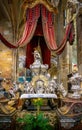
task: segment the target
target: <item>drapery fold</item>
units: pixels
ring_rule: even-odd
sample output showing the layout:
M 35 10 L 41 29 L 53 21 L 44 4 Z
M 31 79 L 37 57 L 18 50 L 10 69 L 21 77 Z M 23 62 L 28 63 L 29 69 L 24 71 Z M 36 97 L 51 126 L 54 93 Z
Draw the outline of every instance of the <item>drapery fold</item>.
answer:
M 32 8 L 28 8 L 26 12 L 26 21 L 24 31 L 22 37 L 16 44 L 17 45 L 13 45 L 10 43 L 0 34 L 0 39 L 7 47 L 11 48 L 15 48 L 24 46 L 28 44 L 31 40 L 35 32 L 38 21 L 38 20 L 40 16 L 41 15 L 42 18 L 42 25 L 43 33 L 45 40 L 45 41 L 47 45 L 50 50 L 50 51 L 54 51 L 56 54 L 60 55 L 63 51 L 66 45 L 66 44 L 68 40 L 71 46 L 72 44 L 74 39 L 73 34 L 73 22 L 70 22 L 67 26 L 66 31 L 64 37 L 62 41 L 59 45 L 59 46 L 57 45 L 56 40 L 55 31 L 54 22 L 53 18 L 54 20 L 54 15 L 53 13 L 48 11 L 46 7 L 43 5 L 36 5 L 36 6 Z M 40 10 L 41 12 L 41 14 L 40 14 Z
M 41 5 L 39 5 L 35 6 L 35 7 L 31 9 L 27 9 L 26 14 L 26 22 L 25 27 L 22 38 L 19 40 L 17 44 L 21 47 L 22 46 L 24 46 L 29 43 L 33 36 L 37 25 L 37 22 L 40 16 L 40 7 L 39 6 Z
M 25 14 L 26 14 L 27 7 L 28 8 L 33 8 L 37 5 L 43 5 L 51 12 L 57 14 L 58 12 L 57 6 L 56 8 L 49 0 L 25 0 L 22 5 L 24 7 L 25 11 L 24 15 Z
M 0 39 L 5 45 L 6 46 L 9 48 L 13 48 L 14 49 L 18 48 L 18 46 L 16 46 L 10 43 L 3 37 L 1 33 L 0 34 Z
M 41 6 L 42 18 L 43 31 L 45 40 L 48 47 L 51 51 L 55 51 L 55 53 L 59 55 L 60 54 L 62 53 L 66 45 L 66 42 L 69 41 L 70 43 L 70 45 L 73 41 L 73 32 L 72 27 L 73 29 L 73 23 L 71 22 L 69 23 L 66 29 L 66 31 L 64 37 L 62 41 L 59 45 L 59 47 L 56 42 L 55 31 L 54 25 L 53 22 L 54 24 L 53 18 L 53 16 L 54 18 L 53 13 L 49 12 L 44 6 Z
M 40 45 L 42 59 L 42 63 L 44 64 L 48 64 L 49 68 L 50 67 L 51 61 L 51 52 L 48 48 L 46 44 L 43 36 L 34 36 L 30 42 L 30 43 L 27 44 L 26 50 L 26 54 L 25 67 L 27 68 L 31 67 L 30 66 L 34 61 L 34 54 L 33 56 L 34 49 L 38 47 L 38 42 L 40 39 L 39 47 Z
M 49 48 L 51 51 L 54 47 L 56 50 L 57 47 L 55 37 L 54 31 L 53 18 L 53 14 L 48 11 L 43 5 L 41 9 L 43 10 L 41 10 L 42 12 L 42 21 L 43 29 L 44 37 L 48 47 L 49 47 Z
M 40 16 L 40 5 L 39 5 L 35 6 L 35 7 L 31 9 L 27 9 L 26 16 L 26 21 L 24 31 L 22 36 L 16 44 L 17 45 L 13 45 L 10 43 L 0 34 L 0 39 L 7 47 L 12 48 L 22 47 L 29 43 L 33 36 L 34 35 L 37 24 L 37 22 Z

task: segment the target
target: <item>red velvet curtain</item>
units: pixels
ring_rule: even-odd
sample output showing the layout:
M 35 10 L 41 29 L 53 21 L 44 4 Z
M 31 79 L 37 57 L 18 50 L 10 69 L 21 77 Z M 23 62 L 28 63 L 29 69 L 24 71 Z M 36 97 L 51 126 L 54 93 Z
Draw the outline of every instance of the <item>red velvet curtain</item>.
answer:
M 42 54 L 42 59 L 44 64 L 48 64 L 50 67 L 50 52 L 51 50 L 55 52 L 55 53 L 59 55 L 60 54 L 62 53 L 66 45 L 67 39 L 70 43 L 70 45 L 73 41 L 73 22 L 70 22 L 67 27 L 66 30 L 66 32 L 62 42 L 61 42 L 59 46 L 57 46 L 56 41 L 55 34 L 54 21 L 54 17 L 53 13 L 49 12 L 43 5 L 38 5 L 31 9 L 29 7 L 26 12 L 26 19 L 25 28 L 21 39 L 17 42 L 16 46 L 15 46 L 10 43 L 0 34 L 0 38 L 1 40 L 7 47 L 12 48 L 17 48 L 18 46 L 21 47 L 27 45 L 26 58 L 26 67 L 30 67 L 28 66 L 33 63 L 33 56 L 32 52 L 33 52 L 35 47 L 37 47 L 38 43 L 38 38 L 33 38 L 34 34 L 39 36 L 43 36 L 44 34 L 45 42 L 42 37 L 40 45 L 41 48 Z M 41 18 L 40 23 L 39 22 L 37 27 L 37 23 L 40 17 L 40 12 L 41 10 L 41 14 L 42 20 Z
M 27 45 L 26 50 L 26 58 L 25 67 L 28 68 L 29 68 L 30 64 L 32 64 L 34 60 L 33 51 L 34 53 L 34 47 L 35 49 L 38 45 L 38 38 L 40 38 L 40 45 L 42 57 L 43 64 L 48 64 L 50 68 L 51 52 L 52 51 L 53 51 L 57 54 L 60 55 L 63 51 L 66 45 L 66 42 L 69 41 L 70 45 L 72 45 L 74 38 L 73 32 L 74 34 L 73 22 L 70 22 L 67 27 L 66 30 L 65 36 L 64 37 L 62 41 L 59 46 L 57 46 L 56 41 L 55 33 L 54 22 L 54 14 L 50 12 L 42 5 L 38 5 L 31 9 L 29 7 L 26 12 L 26 19 L 25 28 L 21 39 L 17 42 L 16 46 L 11 44 L 12 43 L 9 43 L 0 33 L 0 39 L 6 46 L 10 48 L 14 48 L 21 47 Z M 41 15 L 40 13 L 41 10 Z M 44 39 L 45 37 L 45 41 Z M 43 19 L 40 19 L 41 18 Z
M 26 49 L 26 56 L 25 67 L 27 68 L 31 67 L 29 66 L 34 62 L 34 58 L 33 51 L 34 53 L 34 48 L 36 48 L 38 44 L 38 38 L 37 37 L 33 37 L 31 41 L 27 44 Z
M 70 26 L 71 26 L 69 34 L 68 39 L 70 45 L 73 45 L 74 40 L 75 36 L 75 33 L 73 21 L 71 21 Z
M 51 53 L 51 52 L 47 46 L 43 36 L 42 22 L 41 15 L 40 15 L 38 19 L 38 20 L 35 32 L 33 37 L 31 41 L 27 44 L 26 51 L 26 60 L 25 67 L 28 68 L 29 68 L 30 64 L 32 64 L 34 61 L 34 56 L 33 55 L 34 49 L 38 47 L 38 41 L 41 49 L 41 51 L 43 64 L 48 64 L 50 68 Z
M 47 10 L 44 6 L 42 6 L 41 11 L 42 15 L 41 13 L 42 17 L 42 21 L 43 29 L 44 37 L 48 47 L 49 47 L 50 50 L 53 50 L 54 47 L 56 50 L 57 47 L 56 42 L 54 28 L 55 30 L 53 22 L 53 14 Z
M 17 44 L 20 46 L 24 46 L 29 43 L 33 36 L 34 35 L 37 24 L 38 19 L 40 16 L 40 5 L 39 5 L 35 6 L 35 7 L 31 9 L 27 9 L 26 14 L 26 22 L 25 27 L 22 38 L 19 40 Z
M 49 12 L 44 6 L 41 6 L 42 20 L 43 29 L 44 37 L 48 47 L 49 47 L 49 49 L 56 52 L 57 55 L 58 53 L 58 55 L 62 53 L 66 45 L 67 39 L 70 43 L 71 44 L 73 40 L 73 28 L 72 30 L 73 26 L 73 23 L 71 22 L 69 23 L 66 29 L 66 32 L 62 41 L 58 47 L 57 45 L 55 35 L 54 21 L 53 17 L 54 19 L 53 13 Z
M 67 27 L 65 35 L 62 42 L 61 42 L 59 46 L 57 46 L 55 36 L 55 31 L 53 17 L 54 19 L 53 13 L 49 12 L 43 5 L 39 6 L 41 5 L 39 5 L 35 6 L 35 7 L 31 9 L 27 9 L 26 16 L 27 19 L 25 24 L 25 28 L 21 39 L 17 42 L 16 46 L 11 44 L 12 43 L 9 43 L 0 33 L 0 38 L 1 40 L 7 47 L 12 48 L 17 48 L 19 45 L 19 47 L 24 46 L 29 43 L 33 36 L 34 35 L 37 24 L 37 22 L 40 16 L 40 9 L 41 9 L 42 25 L 42 28 L 40 28 L 41 26 L 39 26 L 37 30 L 38 30 L 38 32 L 43 29 L 42 34 L 44 34 L 44 37 L 47 45 L 49 49 L 56 52 L 56 54 L 61 54 L 63 51 L 66 45 L 67 39 L 70 43 L 70 45 L 72 45 L 74 36 L 73 33 L 74 29 L 73 31 L 73 22 L 70 22 Z
M 40 45 L 42 58 L 43 64 L 48 64 L 50 68 L 51 53 L 51 52 L 48 48 L 45 42 L 44 37 L 40 35 L 41 36 L 38 35 L 36 36 L 34 36 L 31 41 L 27 44 L 26 53 L 26 58 L 25 67 L 27 68 L 31 67 L 30 66 L 34 61 L 34 54 L 33 56 L 34 49 L 38 47 L 38 41 L 40 41 L 39 44 Z
M 51 52 L 49 48 L 48 48 L 46 43 L 44 37 L 41 37 L 40 40 L 40 46 L 42 54 L 41 52 L 42 56 L 43 65 L 44 64 L 48 64 L 49 68 L 51 64 Z
M 15 48 L 16 50 L 17 46 L 13 45 L 6 40 L 2 35 L 0 32 L 0 40 L 9 48 Z
M 0 39 L 7 47 L 12 48 L 17 48 L 19 46 L 20 47 L 24 46 L 28 43 L 29 43 L 33 36 L 36 28 L 38 19 L 40 16 L 40 5 L 39 5 L 35 6 L 35 7 L 31 9 L 27 9 L 26 16 L 26 20 L 27 18 L 25 25 L 24 31 L 22 37 L 23 38 L 19 38 L 21 39 L 16 43 L 16 46 L 11 44 L 12 43 L 9 43 L 0 33 Z

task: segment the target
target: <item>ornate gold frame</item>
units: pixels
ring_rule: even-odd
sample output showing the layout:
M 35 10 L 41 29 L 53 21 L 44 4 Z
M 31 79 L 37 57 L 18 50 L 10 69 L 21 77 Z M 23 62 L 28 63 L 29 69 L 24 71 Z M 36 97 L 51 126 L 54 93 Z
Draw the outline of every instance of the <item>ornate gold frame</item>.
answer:
M 43 75 L 36 75 L 38 76 L 34 76 L 32 80 L 32 82 L 31 82 L 33 87 L 36 87 L 36 82 L 40 80 L 42 80 L 44 82 L 44 86 L 47 87 L 48 85 L 48 79 Z

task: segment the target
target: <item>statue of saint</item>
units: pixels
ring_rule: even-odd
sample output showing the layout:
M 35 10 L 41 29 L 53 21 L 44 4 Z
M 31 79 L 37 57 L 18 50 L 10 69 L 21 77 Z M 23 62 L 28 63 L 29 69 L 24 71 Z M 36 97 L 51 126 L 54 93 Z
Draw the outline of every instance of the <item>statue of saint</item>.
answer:
M 37 51 L 39 50 L 35 50 L 34 53 L 34 61 L 33 65 L 40 64 L 41 64 L 41 57 L 39 52 Z

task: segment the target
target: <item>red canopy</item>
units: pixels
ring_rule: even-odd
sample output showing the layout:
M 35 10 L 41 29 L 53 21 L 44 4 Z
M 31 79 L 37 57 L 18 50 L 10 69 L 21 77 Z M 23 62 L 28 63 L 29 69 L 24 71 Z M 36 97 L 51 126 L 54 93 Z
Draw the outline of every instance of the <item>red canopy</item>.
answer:
M 0 34 L 0 39 L 4 44 L 10 48 L 14 48 L 21 47 L 27 45 L 27 58 L 25 59 L 29 58 L 28 59 L 32 57 L 28 55 L 32 55 L 32 52 L 29 52 L 28 49 L 29 47 L 28 46 L 33 47 L 32 45 L 28 45 L 28 43 L 32 42 L 32 39 L 34 35 L 43 35 L 45 40 L 45 42 L 43 42 L 44 43 L 40 45 L 43 46 L 42 52 L 45 52 L 41 55 L 46 55 L 44 56 L 44 60 L 45 62 L 43 63 L 47 63 L 47 61 L 51 61 L 50 60 L 50 55 L 50 51 L 54 51 L 58 55 L 62 53 L 66 45 L 67 41 L 69 41 L 70 45 L 73 41 L 73 22 L 70 22 L 67 26 L 66 30 L 65 35 L 62 41 L 59 45 L 59 46 L 57 45 L 56 40 L 55 34 L 54 19 L 54 13 L 48 11 L 48 9 L 43 5 L 36 5 L 36 6 L 32 8 L 28 8 L 26 12 L 26 20 L 25 27 L 22 37 L 16 44 L 16 46 L 11 44 L 12 43 L 10 43 L 1 35 Z M 26 67 L 31 64 L 32 63 L 26 60 Z M 41 16 L 41 24 L 38 24 L 38 27 L 37 25 L 38 21 Z M 46 43 L 45 48 L 44 45 L 42 45 Z M 49 59 L 49 60 L 47 60 L 48 57 Z M 32 49 L 31 49 L 32 51 L 34 50 Z M 50 65 L 50 62 L 48 64 Z M 47 58 L 46 57 L 47 54 Z M 46 51 L 43 51 L 44 50 Z M 33 60 L 32 61 L 33 63 Z

